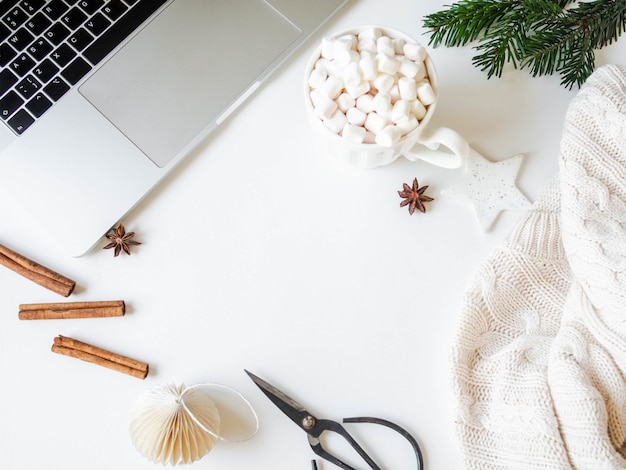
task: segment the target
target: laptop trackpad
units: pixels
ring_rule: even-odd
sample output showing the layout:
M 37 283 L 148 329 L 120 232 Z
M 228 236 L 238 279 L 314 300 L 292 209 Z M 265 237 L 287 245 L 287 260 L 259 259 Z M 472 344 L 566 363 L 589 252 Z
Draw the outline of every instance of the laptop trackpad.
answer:
M 79 88 L 80 92 L 96 107 L 159 167 L 164 166 L 227 109 L 241 93 L 245 92 L 299 35 L 301 31 L 262 0 L 241 2 L 229 0 L 181 0 L 174 2 Z

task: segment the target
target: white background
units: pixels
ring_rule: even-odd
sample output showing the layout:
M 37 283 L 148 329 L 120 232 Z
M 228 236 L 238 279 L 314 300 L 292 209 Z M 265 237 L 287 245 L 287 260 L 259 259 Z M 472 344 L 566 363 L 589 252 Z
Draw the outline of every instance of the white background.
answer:
M 361 24 L 379 24 L 402 30 L 426 44 L 421 18 L 443 7 L 444 1 L 362 0 L 350 4 L 286 64 L 188 160 L 123 221 L 143 244 L 129 256 L 114 257 L 100 245 L 77 260 L 64 255 L 20 213 L 0 199 L 0 242 L 76 280 L 79 286 L 69 301 L 125 299 L 129 311 L 125 317 L 109 319 L 19 322 L 18 304 L 64 300 L 4 268 L 0 269 L 0 459 L 3 468 L 26 470 L 158 469 L 134 449 L 128 435 L 129 408 L 142 392 L 158 384 L 216 382 L 236 388 L 249 399 L 259 414 L 261 429 L 254 439 L 240 444 L 220 444 L 193 467 L 197 469 L 308 469 L 312 456 L 304 434 L 279 412 L 244 374 L 244 367 L 282 388 L 320 417 L 335 419 L 358 415 L 380 416 L 408 429 L 422 445 L 427 469 L 463 468 L 454 431 L 454 402 L 449 383 L 448 359 L 464 292 L 471 275 L 513 227 L 520 213 L 503 212 L 490 232 L 483 234 L 468 205 L 439 196 L 439 191 L 463 173 L 404 160 L 376 170 L 360 171 L 335 166 L 316 151 L 305 113 L 302 94 L 303 71 L 310 54 L 325 35 Z M 507 70 L 503 78 L 490 80 L 471 65 L 472 49 L 429 49 L 439 74 L 441 99 L 431 125 L 451 126 L 491 160 L 500 160 L 521 152 L 526 155 L 518 180 L 519 188 L 533 201 L 558 170 L 557 158 L 564 111 L 576 91 L 561 88 L 558 77 L 533 78 L 525 71 Z M 53 337 L 60 333 L 151 363 L 151 375 L 144 381 L 49 352 Z M 426 214 L 400 209 L 397 191 L 416 177 L 434 198 Z M 624 57 L 621 43 L 598 54 L 598 65 Z M 387 452 L 387 468 L 415 468 Z M 358 437 L 358 424 L 350 427 Z

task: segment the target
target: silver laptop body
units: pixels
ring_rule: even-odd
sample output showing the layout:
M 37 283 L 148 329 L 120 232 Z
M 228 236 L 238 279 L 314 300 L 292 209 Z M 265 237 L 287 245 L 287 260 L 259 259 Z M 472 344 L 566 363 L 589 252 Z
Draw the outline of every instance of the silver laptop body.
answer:
M 162 5 L 129 37 L 109 52 L 93 46 L 89 52 L 76 53 L 78 58 L 105 54 L 104 58 L 37 119 L 19 127 L 17 112 L 3 117 L 0 126 L 0 186 L 52 236 L 63 250 L 76 257 L 84 254 L 237 107 L 300 45 L 348 0 L 162 0 Z M 36 2 L 23 0 L 5 13 L 17 16 Z M 32 93 L 26 90 L 29 107 L 38 108 Z M 115 0 L 131 9 L 138 0 Z M 41 83 L 38 98 L 48 99 Z M 64 0 L 45 0 L 51 8 Z M 27 76 L 19 76 L 19 84 L 28 86 Z M 98 11 L 115 4 L 106 0 Z M 19 63 L 14 62 L 4 67 L 13 66 L 19 72 Z M 29 58 L 29 48 L 19 52 Z M 67 2 L 75 8 L 83 2 Z M 63 16 L 52 23 L 69 20 Z M 0 98 L 9 101 L 8 94 Z

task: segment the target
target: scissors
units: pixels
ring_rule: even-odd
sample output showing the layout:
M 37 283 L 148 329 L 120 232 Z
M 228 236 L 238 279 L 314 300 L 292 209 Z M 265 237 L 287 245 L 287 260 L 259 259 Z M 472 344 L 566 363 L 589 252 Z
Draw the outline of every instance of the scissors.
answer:
M 345 429 L 341 424 L 335 421 L 317 418 L 301 405 L 267 382 L 246 370 L 247 374 L 272 402 L 303 430 L 307 433 L 308 442 L 315 453 L 322 458 L 345 470 L 356 470 L 326 450 L 320 440 L 320 436 L 325 432 L 333 432 L 342 436 L 361 457 L 365 460 L 372 470 L 382 470 Z M 343 423 L 373 423 L 389 427 L 399 433 L 409 441 L 416 455 L 417 465 L 417 470 L 423 470 L 423 460 L 421 450 L 416 440 L 405 430 L 392 422 L 377 418 L 365 417 L 343 419 Z M 316 460 L 312 460 L 312 469 L 317 470 Z

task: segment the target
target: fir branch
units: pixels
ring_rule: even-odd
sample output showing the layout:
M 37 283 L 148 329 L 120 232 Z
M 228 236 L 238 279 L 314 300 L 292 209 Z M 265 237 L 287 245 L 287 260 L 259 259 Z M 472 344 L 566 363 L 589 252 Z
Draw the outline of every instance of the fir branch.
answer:
M 622 0 L 597 0 L 592 2 L 580 2 L 578 8 L 569 11 L 571 18 L 571 23 L 579 26 L 585 29 L 585 33 L 589 35 L 592 47 L 598 49 L 607 45 L 611 44 L 619 38 L 622 32 L 626 31 L 626 3 Z
M 561 84 L 570 88 L 575 84 L 580 86 L 593 71 L 595 64 L 595 51 L 617 40 L 626 29 L 626 0 L 593 0 L 577 3 L 574 9 L 572 0 L 461 0 L 446 9 L 426 16 L 423 25 L 431 31 L 429 44 L 435 47 L 441 44 L 449 47 L 462 46 L 474 42 L 477 53 L 473 59 L 473 64 L 487 73 L 488 78 L 494 75 L 501 76 L 505 63 L 510 62 L 514 67 L 528 68 L 533 76 L 559 73 L 562 79 Z
M 518 6 L 510 10 L 506 16 L 506 21 L 501 21 L 493 28 L 487 31 L 477 47 L 475 48 L 480 54 L 476 55 L 473 60 L 473 64 L 478 67 L 483 71 L 486 71 L 489 79 L 493 75 L 500 77 L 502 73 L 505 63 L 510 62 L 513 66 L 517 68 L 519 61 L 523 59 L 523 55 L 517 46 L 526 34 L 526 23 L 523 10 Z
M 518 0 L 495 1 L 491 0 L 463 0 L 450 6 L 446 10 L 436 12 L 425 17 L 424 26 L 432 30 L 432 35 L 429 43 L 435 47 L 443 43 L 447 47 L 463 46 L 481 37 L 495 23 L 501 21 L 518 2 Z
M 577 38 L 581 46 L 574 45 L 574 53 L 565 51 L 565 59 L 562 60 L 559 69 L 562 78 L 561 85 L 571 89 L 575 83 L 579 87 L 583 84 L 587 77 L 592 74 L 595 68 L 595 56 L 594 49 L 590 44 L 586 37 Z
M 587 33 L 587 26 L 572 21 L 564 14 L 555 19 L 548 19 L 536 25 L 536 31 L 524 40 L 524 57 L 522 68 L 528 67 L 533 76 L 553 74 L 559 72 L 562 78 L 561 85 L 570 88 L 575 84 L 579 87 L 593 71 L 595 64 L 594 48 L 590 41 L 590 37 Z

